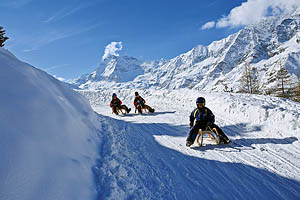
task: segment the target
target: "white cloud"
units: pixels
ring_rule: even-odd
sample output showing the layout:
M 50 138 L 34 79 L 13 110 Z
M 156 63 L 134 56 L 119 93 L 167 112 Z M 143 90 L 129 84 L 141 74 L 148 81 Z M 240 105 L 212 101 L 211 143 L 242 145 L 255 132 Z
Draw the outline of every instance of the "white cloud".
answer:
M 211 22 L 208 22 L 201 27 L 201 30 L 209 29 L 214 27 L 215 26 L 215 22 L 213 21 L 209 21 Z
M 110 55 L 119 56 L 119 53 L 118 55 L 117 51 L 121 51 L 123 47 L 122 44 L 122 42 L 111 42 L 110 44 L 106 46 L 104 54 L 102 58 L 103 60 L 110 56 Z
M 249 0 L 243 3 L 239 6 L 232 9 L 228 15 L 223 17 L 215 22 L 216 28 L 229 27 L 235 27 L 247 25 L 252 24 L 257 22 L 264 17 L 273 16 L 281 14 L 285 14 L 290 13 L 294 11 L 298 8 L 300 8 L 300 0 Z M 210 22 L 210 24 L 206 23 L 202 27 L 202 29 L 206 29 L 204 27 L 211 28 L 215 26 L 208 27 L 214 23 Z

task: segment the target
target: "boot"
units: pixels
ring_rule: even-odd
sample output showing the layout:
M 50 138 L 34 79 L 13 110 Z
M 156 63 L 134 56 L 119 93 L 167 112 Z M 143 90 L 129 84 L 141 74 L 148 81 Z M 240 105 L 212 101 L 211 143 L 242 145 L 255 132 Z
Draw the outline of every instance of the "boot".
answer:
M 191 141 L 187 140 L 186 142 L 186 146 L 189 147 L 194 143 Z

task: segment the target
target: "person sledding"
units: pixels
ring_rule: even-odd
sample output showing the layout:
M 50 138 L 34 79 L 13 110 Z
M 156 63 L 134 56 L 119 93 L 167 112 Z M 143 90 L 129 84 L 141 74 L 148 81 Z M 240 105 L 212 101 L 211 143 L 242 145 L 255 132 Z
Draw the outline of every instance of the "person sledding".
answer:
M 143 114 L 142 113 L 144 109 L 148 111 L 149 113 L 153 113 L 155 110 L 149 106 L 145 104 L 147 102 L 138 94 L 140 93 L 136 92 L 135 93 L 134 105 L 139 114 Z
M 131 110 L 131 108 L 129 108 L 125 105 L 122 105 L 122 101 L 119 99 L 115 93 L 113 93 L 111 103 L 110 101 L 110 106 L 112 109 L 112 113 L 115 113 L 117 115 L 120 113 L 125 114 L 129 113 Z M 123 110 L 125 110 L 125 113 L 123 113 Z
M 214 124 L 215 120 L 215 116 L 209 108 L 205 107 L 205 98 L 201 97 L 197 97 L 196 102 L 197 108 L 193 110 L 190 116 L 190 130 L 189 135 L 186 140 L 186 146 L 189 147 L 193 144 L 196 138 L 199 131 L 199 129 L 204 130 L 211 130 L 215 128 L 219 134 L 220 140 L 222 142 L 225 144 L 229 144 L 231 141 L 225 134 L 221 129 L 221 128 Z M 194 123 L 195 120 L 195 125 Z

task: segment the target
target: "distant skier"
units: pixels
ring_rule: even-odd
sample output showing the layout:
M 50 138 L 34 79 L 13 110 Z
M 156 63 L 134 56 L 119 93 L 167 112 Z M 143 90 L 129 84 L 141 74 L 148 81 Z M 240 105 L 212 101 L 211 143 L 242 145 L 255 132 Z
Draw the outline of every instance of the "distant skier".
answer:
M 110 103 L 110 107 L 112 108 L 112 112 L 116 114 L 117 115 L 120 113 L 117 111 L 125 110 L 127 114 L 128 113 L 131 111 L 131 108 L 129 108 L 125 105 L 122 105 L 122 101 L 119 99 L 115 93 L 113 93 L 111 102 Z
M 146 102 L 139 94 L 138 92 L 135 92 L 134 107 L 135 105 L 136 111 L 137 109 L 139 114 L 143 113 L 142 112 L 142 109 L 145 109 L 149 111 L 147 112 L 153 113 L 155 110 L 149 106 L 145 104 Z
M 216 128 L 219 134 L 220 138 L 220 139 L 224 144 L 228 144 L 231 142 L 225 134 L 218 126 L 214 124 L 215 120 L 215 116 L 209 108 L 205 107 L 205 98 L 201 97 L 197 97 L 196 102 L 197 108 L 193 110 L 193 111 L 190 116 L 190 130 L 189 135 L 186 141 L 186 146 L 189 147 L 193 144 L 197 136 L 199 129 L 206 130 L 210 128 L 211 129 Z M 194 123 L 195 119 L 196 121 L 194 126 Z

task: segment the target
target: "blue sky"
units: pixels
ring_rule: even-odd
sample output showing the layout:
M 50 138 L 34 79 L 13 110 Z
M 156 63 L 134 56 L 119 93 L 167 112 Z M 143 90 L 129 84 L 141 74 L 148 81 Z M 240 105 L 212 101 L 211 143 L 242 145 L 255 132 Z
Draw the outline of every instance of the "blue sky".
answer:
M 258 0 L 233 0 L 229 1 L 219 0 L 112 0 L 91 0 L 87 1 L 77 0 L 42 0 L 0 0 L 0 26 L 3 26 L 9 39 L 4 46 L 22 60 L 53 75 L 67 79 L 75 78 L 96 68 L 102 59 L 106 46 L 114 42 L 120 42 L 122 46 L 117 54 L 132 56 L 142 60 L 169 59 L 186 52 L 198 44 L 207 45 L 213 41 L 221 39 L 236 31 L 249 22 L 249 16 L 239 16 L 252 6 L 255 11 L 258 4 L 252 5 Z M 250 9 L 249 14 L 251 19 L 259 18 L 265 15 L 263 8 L 261 13 L 254 16 Z M 267 2 L 280 0 L 261 0 Z M 266 9 L 270 10 L 270 5 L 266 5 Z M 285 0 L 293 3 L 293 0 Z

